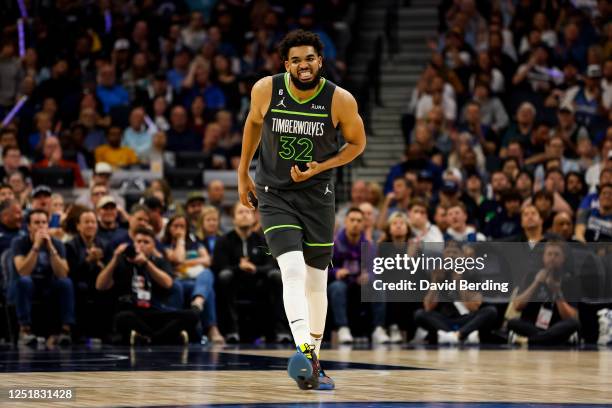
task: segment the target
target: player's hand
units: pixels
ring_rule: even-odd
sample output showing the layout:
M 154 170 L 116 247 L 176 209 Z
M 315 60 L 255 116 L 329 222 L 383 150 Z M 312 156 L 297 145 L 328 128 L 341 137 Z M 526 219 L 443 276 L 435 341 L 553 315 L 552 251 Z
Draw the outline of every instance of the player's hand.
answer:
M 249 193 L 252 193 L 255 198 L 257 198 L 256 192 L 255 185 L 252 179 L 248 173 L 245 175 L 238 175 L 238 189 L 240 202 L 245 206 L 253 210 L 256 210 L 253 204 L 249 199 Z
M 306 164 L 308 168 L 307 170 L 302 172 L 297 165 L 292 166 L 291 171 L 291 176 L 294 182 L 302 182 L 316 175 L 319 171 L 317 170 L 319 163 L 314 161 Z

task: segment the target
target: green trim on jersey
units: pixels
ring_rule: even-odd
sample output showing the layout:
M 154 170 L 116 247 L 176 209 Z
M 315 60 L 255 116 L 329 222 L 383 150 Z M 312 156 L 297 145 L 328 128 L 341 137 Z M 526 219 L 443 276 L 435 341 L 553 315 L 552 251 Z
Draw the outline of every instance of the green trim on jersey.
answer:
M 281 228 L 290 228 L 302 230 L 302 227 L 298 225 L 284 224 L 286 225 L 279 225 L 268 227 L 268 228 L 264 230 L 264 234 L 265 234 L 273 230 Z
M 334 245 L 333 241 L 332 243 L 309 243 L 304 241 L 304 244 L 311 247 L 325 247 L 332 246 Z
M 300 104 L 304 104 L 310 101 L 319 95 L 322 90 L 323 90 L 325 86 L 326 80 L 325 78 L 320 78 L 323 80 L 320 82 L 319 89 L 312 96 L 307 99 L 303 101 L 298 100 L 292 93 L 290 89 L 289 80 L 290 74 L 287 72 L 284 79 L 286 89 L 290 96 L 296 103 Z
M 303 112 L 286 110 L 276 109 L 271 109 L 271 112 L 277 113 L 281 113 L 293 115 L 309 116 L 314 117 L 325 117 L 325 118 L 329 116 L 328 114 L 322 114 Z

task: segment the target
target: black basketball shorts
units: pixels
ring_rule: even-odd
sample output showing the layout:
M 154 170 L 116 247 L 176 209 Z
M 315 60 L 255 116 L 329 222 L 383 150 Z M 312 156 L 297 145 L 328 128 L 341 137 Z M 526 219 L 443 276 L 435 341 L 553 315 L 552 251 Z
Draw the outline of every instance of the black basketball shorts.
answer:
M 284 253 L 292 251 L 303 251 L 306 264 L 314 268 L 325 269 L 331 261 L 334 237 L 335 211 L 335 198 L 334 187 L 331 182 L 323 182 L 312 186 L 296 190 L 281 190 L 261 185 L 256 186 L 258 205 L 261 217 L 261 223 L 267 243 L 271 253 L 275 258 Z

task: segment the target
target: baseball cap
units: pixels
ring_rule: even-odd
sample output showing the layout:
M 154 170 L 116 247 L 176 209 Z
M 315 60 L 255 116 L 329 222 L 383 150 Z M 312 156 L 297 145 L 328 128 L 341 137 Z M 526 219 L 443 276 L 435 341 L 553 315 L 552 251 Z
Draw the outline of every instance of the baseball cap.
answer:
M 99 162 L 95 165 L 94 172 L 96 174 L 112 174 L 113 170 L 111 165 L 105 162 Z
M 455 181 L 451 180 L 444 180 L 444 181 L 440 189 L 442 192 L 447 193 L 451 193 L 451 194 L 455 193 L 459 190 L 459 186 L 458 185 Z
M 197 191 L 193 191 L 189 193 L 188 194 L 186 200 L 186 205 L 193 201 L 200 201 L 205 202 L 205 198 L 202 192 Z
M 428 170 L 421 170 L 418 174 L 418 180 L 430 180 L 430 181 L 434 179 L 432 172 Z
M 600 78 L 602 75 L 602 71 L 600 65 L 594 64 L 592 64 L 587 66 L 586 75 L 588 78 Z
M 39 195 L 44 194 L 50 196 L 52 195 L 52 191 L 50 187 L 46 185 L 39 185 L 35 187 L 34 187 L 31 194 L 32 197 L 36 197 Z
M 128 40 L 124 38 L 123 38 L 115 41 L 114 46 L 114 50 L 120 51 L 121 50 L 129 50 L 130 48 L 130 44 Z
M 108 195 L 104 196 L 98 201 L 97 208 L 102 208 L 109 204 L 113 204 L 116 208 L 116 201 L 111 195 Z

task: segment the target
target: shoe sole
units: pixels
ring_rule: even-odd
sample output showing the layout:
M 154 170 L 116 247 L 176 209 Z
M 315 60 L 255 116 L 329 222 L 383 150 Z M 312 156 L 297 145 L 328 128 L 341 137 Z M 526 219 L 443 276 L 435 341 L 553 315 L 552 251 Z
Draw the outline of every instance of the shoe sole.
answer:
M 302 353 L 296 352 L 289 360 L 287 371 L 289 376 L 294 380 L 295 380 L 299 388 L 303 390 L 317 389 L 319 385 L 318 378 L 313 382 L 312 375 L 313 371 L 311 361 Z

